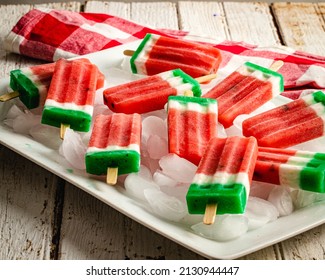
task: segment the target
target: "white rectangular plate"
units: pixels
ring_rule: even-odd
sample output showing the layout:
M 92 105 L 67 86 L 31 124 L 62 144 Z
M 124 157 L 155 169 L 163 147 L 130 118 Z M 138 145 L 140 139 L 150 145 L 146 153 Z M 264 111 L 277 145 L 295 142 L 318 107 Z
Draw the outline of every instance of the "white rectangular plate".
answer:
M 108 187 L 104 182 L 89 178 L 84 172 L 72 171 L 61 165 L 58 160 L 59 155 L 53 150 L 35 141 L 31 138 L 27 136 L 16 134 L 0 121 L 0 143 L 21 155 L 64 179 L 97 198 L 129 217 L 149 228 L 191 250 L 208 258 L 217 259 L 234 259 L 266 247 L 291 237 L 321 224 L 325 222 L 325 205 L 320 203 L 303 209 L 298 210 L 289 216 L 283 217 L 258 229 L 248 232 L 239 238 L 225 242 L 219 242 L 207 239 L 193 233 L 190 228 L 180 224 L 166 221 L 148 212 L 136 202 L 124 194 L 123 188 L 116 188 Z M 116 67 L 120 65 L 123 59 L 123 50 L 128 49 L 133 49 L 138 45 L 138 41 L 133 43 L 92 54 L 86 56 L 104 72 L 110 67 Z M 0 82 L 0 92 L 4 92 L 8 87 L 9 79 L 2 79 Z M 0 116 L 6 105 L 0 103 Z

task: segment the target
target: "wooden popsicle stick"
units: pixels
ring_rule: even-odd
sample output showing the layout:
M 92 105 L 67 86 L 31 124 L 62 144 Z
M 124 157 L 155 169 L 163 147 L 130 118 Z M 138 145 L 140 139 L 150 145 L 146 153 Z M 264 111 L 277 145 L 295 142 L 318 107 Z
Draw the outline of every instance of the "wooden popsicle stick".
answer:
M 276 61 L 268 68 L 271 70 L 277 72 L 284 64 L 284 62 L 280 60 Z
M 193 97 L 193 91 L 191 90 L 187 90 L 184 92 L 184 96 Z
M 5 102 L 17 97 L 21 94 L 18 93 L 20 92 L 14 91 L 12 92 L 11 92 L 4 94 L 0 96 L 0 100 L 1 102 Z
M 203 223 L 207 225 L 210 225 L 214 223 L 217 210 L 217 204 L 210 203 L 212 204 L 206 204 L 205 215 L 204 213 Z
M 124 50 L 123 54 L 127 56 L 132 56 L 133 55 L 135 51 L 131 50 Z
M 61 124 L 60 129 L 60 137 L 63 141 L 65 133 L 67 128 L 71 127 L 70 126 L 69 124 Z
M 118 172 L 118 168 L 116 167 L 117 168 L 112 167 L 108 167 L 107 171 L 106 182 L 107 184 L 114 185 L 117 183 Z
M 208 74 L 210 75 L 206 75 L 201 77 L 195 78 L 196 81 L 201 84 L 207 82 L 208 82 L 216 78 L 217 76 L 217 74 Z

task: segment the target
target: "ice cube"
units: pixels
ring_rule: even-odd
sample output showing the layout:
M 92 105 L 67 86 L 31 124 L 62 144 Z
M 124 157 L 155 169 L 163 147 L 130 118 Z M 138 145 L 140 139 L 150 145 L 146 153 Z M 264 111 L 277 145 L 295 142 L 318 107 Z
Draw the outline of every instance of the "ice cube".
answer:
M 175 197 L 170 196 L 159 190 L 155 189 L 145 189 L 144 194 L 148 202 L 153 213 L 167 220 L 174 221 L 178 221 L 187 215 L 187 208 L 186 204 L 185 204 Z
M 12 122 L 14 132 L 21 134 L 29 134 L 29 132 L 32 127 L 41 123 L 41 116 L 32 114 L 31 112 L 27 111 L 26 112 L 26 113 L 19 115 L 15 118 L 14 117 L 13 124 Z
M 191 215 L 193 214 L 188 214 L 184 216 L 179 222 L 185 225 L 190 227 L 190 226 L 200 223 L 202 220 L 203 222 L 204 215 L 199 214 Z
M 87 148 L 84 144 L 79 134 L 71 129 L 67 128 L 65 134 L 64 139 L 59 149 L 59 152 L 74 168 L 79 169 L 85 169 L 85 155 Z
M 152 116 L 157 117 L 163 120 L 164 120 L 164 121 L 167 128 L 167 117 L 166 108 L 164 108 L 164 109 L 152 111 L 151 112 L 142 114 L 143 119 L 148 118 L 146 117 Z M 164 106 L 167 106 L 167 102 L 166 105 Z
M 159 190 L 159 186 L 154 182 L 141 174 L 135 173 L 130 173 L 126 178 L 124 182 L 124 186 L 128 195 L 134 198 L 141 200 L 141 201 L 145 201 L 146 199 L 144 195 L 144 190 L 148 189 L 152 189 Z
M 325 199 L 325 193 L 316 193 L 316 201 L 324 201 Z
M 138 173 L 139 176 L 143 178 L 148 180 L 152 180 L 153 179 L 152 176 L 150 169 L 143 165 L 140 165 L 140 169 Z
M 1 49 L 0 52 L 0 58 L 4 58 L 6 56 L 7 52 L 5 50 Z
M 59 129 L 55 127 L 47 125 L 39 124 L 35 126 L 34 126 L 29 130 L 29 134 L 38 142 L 41 143 L 46 146 L 55 150 L 59 149 L 60 146 L 62 142 L 62 141 L 59 136 L 58 138 L 59 133 Z
M 172 187 L 168 186 L 164 186 L 160 187 L 161 191 L 162 191 L 167 194 L 175 197 L 186 204 L 186 195 L 188 191 L 189 185 L 190 184 L 177 184 L 176 186 Z
M 15 105 L 14 104 L 14 100 L 10 100 L 5 102 L 0 102 L 0 121 L 2 121 L 7 118 L 8 118 L 8 114 L 10 110 L 13 106 L 17 106 Z
M 278 209 L 280 216 L 285 216 L 289 215 L 293 212 L 294 208 L 292 198 L 289 189 L 285 187 L 278 186 L 278 187 L 273 188 L 269 195 L 268 200 L 270 202 Z
M 294 207 L 297 209 L 303 208 L 311 205 L 317 201 L 320 201 L 318 200 L 319 194 L 317 193 L 296 189 L 291 192 L 291 197 L 293 201 Z
M 79 133 L 81 137 L 82 141 L 84 144 L 84 145 L 88 147 L 89 142 L 91 137 L 92 132 L 92 128 L 90 131 L 86 132 Z
M 246 216 L 240 215 L 230 215 L 226 214 L 224 215 L 217 215 L 214 224 L 210 225 L 206 225 L 202 222 L 194 225 L 191 227 L 194 232 L 206 238 L 207 238 L 219 241 L 227 241 L 238 238 L 242 235 L 247 232 L 248 228 L 248 220 Z
M 94 120 L 96 116 L 101 114 L 105 115 L 109 115 L 113 113 L 106 105 L 98 105 L 94 107 L 93 118 Z
M 167 155 L 168 153 L 168 143 L 166 139 L 161 137 L 157 135 L 150 135 L 148 139 L 147 140 L 147 150 L 150 158 L 155 159 L 159 159 L 163 156 Z
M 273 221 L 277 219 L 279 215 L 279 211 L 277 209 L 273 204 L 266 200 L 260 198 L 254 197 L 249 197 L 245 211 L 244 216 L 248 218 L 248 230 L 252 230 L 260 227 L 264 225 L 269 222 Z
M 147 154 L 146 156 L 144 151 L 142 151 L 141 164 L 145 166 L 150 170 L 151 174 L 155 174 L 153 173 L 160 168 L 159 165 L 159 159 L 154 159 L 150 158 Z
M 161 187 L 172 187 L 172 188 L 176 186 L 178 182 L 165 174 L 160 170 L 157 170 L 153 175 L 153 179 L 155 183 L 156 183 Z
M 151 135 L 155 135 L 160 137 L 166 140 L 166 142 L 168 137 L 167 132 L 167 128 L 166 124 L 164 120 L 156 116 L 147 116 L 142 122 L 142 136 L 145 143 L 146 143 L 148 139 Z
M 13 125 L 14 119 L 4 119 L 3 123 L 7 126 L 11 128 L 13 127 Z
M 17 105 L 13 105 L 8 111 L 6 118 L 9 119 L 14 119 L 19 116 L 24 114 L 23 110 L 20 109 Z
M 164 174 L 165 174 L 175 180 L 182 183 L 191 183 L 198 167 L 186 159 L 182 158 L 175 154 L 169 154 L 159 159 L 159 164 Z
M 262 198 L 262 199 L 267 200 L 268 197 L 271 191 L 274 187 L 277 187 L 277 185 L 261 182 L 256 181 L 252 181 L 250 189 L 250 196 Z

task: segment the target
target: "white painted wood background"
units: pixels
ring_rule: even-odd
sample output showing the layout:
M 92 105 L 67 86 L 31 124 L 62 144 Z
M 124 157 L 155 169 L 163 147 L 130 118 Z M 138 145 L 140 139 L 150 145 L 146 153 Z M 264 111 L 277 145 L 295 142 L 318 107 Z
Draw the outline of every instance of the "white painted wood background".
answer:
M 0 259 L 204 259 L 201 256 L 161 236 L 119 213 L 115 210 L 61 179 L 4 147 L 0 145 Z M 325 56 L 325 3 L 277 3 L 273 4 L 245 2 L 194 2 L 196 1 L 130 3 L 89 1 L 84 7 L 78 2 L 43 4 L 48 7 L 78 11 L 109 13 L 156 27 L 189 30 L 195 33 L 218 36 L 223 38 L 266 46 L 280 44 Z M 250 254 L 240 259 L 288 259 L 292 260 L 325 259 L 325 224 L 297 236 Z M 0 43 L 18 19 L 25 13 L 37 5 L 0 5 Z M 0 46 L 0 78 L 6 77 L 10 70 L 40 62 L 12 54 L 5 54 Z

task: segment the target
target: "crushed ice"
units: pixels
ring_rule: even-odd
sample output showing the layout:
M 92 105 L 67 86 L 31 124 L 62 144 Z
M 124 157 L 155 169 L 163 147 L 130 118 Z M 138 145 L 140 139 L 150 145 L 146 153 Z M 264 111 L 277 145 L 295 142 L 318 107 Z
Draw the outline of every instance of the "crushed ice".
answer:
M 196 233 L 204 237 L 218 241 L 222 242 L 231 240 L 239 237 L 248 231 L 248 220 L 245 216 L 241 215 L 230 215 L 226 214 L 224 215 L 216 215 L 215 221 L 213 225 L 206 225 L 201 222 L 192 226 L 192 230 Z
M 289 189 L 285 187 L 278 186 L 274 188 L 273 188 L 270 193 L 268 197 L 268 201 L 272 203 L 277 209 L 279 211 L 279 215 L 281 216 L 285 216 L 289 215 L 293 212 L 294 208 L 292 198 L 290 194 L 290 190 Z
M 277 208 L 271 203 L 263 199 L 256 197 L 249 197 L 247 203 L 247 204 L 244 215 L 248 220 L 248 230 L 252 230 L 261 227 L 267 223 L 274 221 L 279 217 L 279 212 Z
M 127 176 L 124 182 L 124 186 L 128 195 L 142 201 L 146 201 L 145 192 L 146 189 L 152 189 L 159 190 L 159 186 L 149 177 L 147 172 L 142 171 L 142 173 L 132 173 Z
M 43 145 L 53 149 L 58 150 L 62 142 L 62 141 L 59 136 L 58 138 L 59 132 L 58 128 L 46 125 L 41 124 L 37 124 L 29 130 L 29 134 L 38 142 L 43 144 Z
M 65 134 L 64 139 L 59 149 L 59 152 L 74 168 L 79 169 L 85 169 L 85 160 L 84 160 L 87 147 L 85 146 L 79 133 L 76 132 L 71 129 L 67 128 Z
M 177 182 L 184 183 L 191 183 L 197 169 L 197 166 L 185 159 L 178 156 L 179 155 L 173 154 L 166 154 L 168 155 L 162 157 L 159 161 L 159 164 L 164 174 L 177 181 Z
M 186 204 L 181 201 L 174 196 L 170 196 L 158 189 L 146 188 L 144 191 L 144 195 L 150 206 L 151 211 L 159 216 L 168 220 L 177 222 L 187 215 L 187 208 Z

